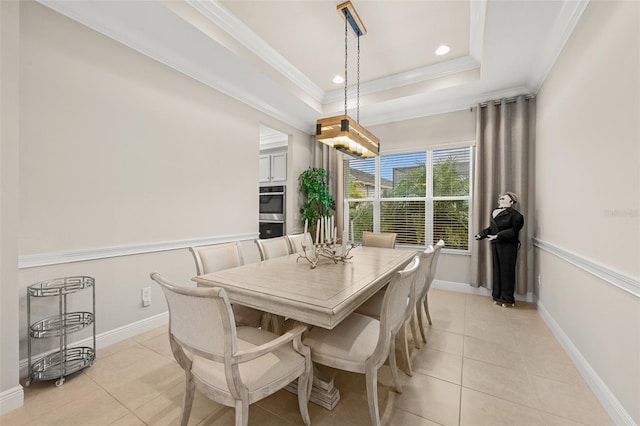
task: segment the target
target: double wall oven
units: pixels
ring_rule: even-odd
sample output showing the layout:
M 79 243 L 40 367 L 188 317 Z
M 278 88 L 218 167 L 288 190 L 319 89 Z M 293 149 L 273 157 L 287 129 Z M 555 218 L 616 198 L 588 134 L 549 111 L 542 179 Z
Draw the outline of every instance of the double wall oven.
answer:
M 259 193 L 259 239 L 273 238 L 285 235 L 286 186 L 261 186 Z

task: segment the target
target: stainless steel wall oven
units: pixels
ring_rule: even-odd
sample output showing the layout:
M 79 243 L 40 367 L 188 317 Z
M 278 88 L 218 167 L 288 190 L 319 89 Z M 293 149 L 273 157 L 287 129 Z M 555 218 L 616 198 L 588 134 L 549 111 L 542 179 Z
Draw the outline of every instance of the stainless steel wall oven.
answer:
M 285 228 L 286 192 L 286 186 L 262 186 L 259 192 L 259 230 L 261 239 L 278 237 L 285 235 Z

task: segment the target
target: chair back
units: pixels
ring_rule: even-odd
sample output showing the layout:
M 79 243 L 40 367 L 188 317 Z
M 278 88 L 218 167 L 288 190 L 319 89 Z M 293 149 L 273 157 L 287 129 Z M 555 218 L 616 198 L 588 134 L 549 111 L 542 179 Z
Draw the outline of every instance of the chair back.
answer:
M 428 291 L 429 284 L 428 282 L 431 271 L 432 262 L 435 251 L 433 246 L 428 246 L 424 251 L 419 254 L 420 258 L 420 264 L 418 270 L 416 274 L 416 280 L 415 289 L 416 301 L 420 300 L 425 292 Z
M 150 277 L 159 284 L 166 298 L 169 310 L 169 335 L 184 349 L 205 358 L 224 363 L 225 357 L 229 359 L 237 350 L 237 338 L 235 324 L 229 300 L 224 289 L 217 287 L 193 287 L 179 286 L 162 277 L 159 273 L 153 272 Z M 172 345 L 176 359 L 184 368 L 185 357 L 176 355 L 175 349 Z
M 395 242 L 397 237 L 397 233 L 376 233 L 368 231 L 364 231 L 362 235 L 362 245 L 364 246 L 386 248 L 395 248 Z
M 380 332 L 378 344 L 374 353 L 373 358 L 384 357 L 383 361 L 388 354 L 391 340 L 404 324 L 406 320 L 408 311 L 411 312 L 415 305 L 415 299 L 414 288 L 416 276 L 420 262 L 419 256 L 415 256 L 413 260 L 401 271 L 396 272 L 393 276 L 389 284 L 385 293 L 380 314 Z
M 434 252 L 431 261 L 429 269 L 429 273 L 427 277 L 426 291 L 428 291 L 432 283 L 435 276 L 437 265 L 438 260 L 441 250 L 445 246 L 445 242 L 443 240 L 439 240 L 437 244 L 434 247 Z
M 189 247 L 192 253 L 196 264 L 197 275 L 201 275 L 235 267 L 242 265 L 242 258 L 236 242 L 230 242 L 205 246 L 195 247 Z
M 280 237 L 265 239 L 256 239 L 255 241 L 258 246 L 259 251 L 261 256 L 261 260 L 266 260 L 283 256 L 286 256 L 290 254 L 289 244 L 284 236 Z
M 290 252 L 291 254 L 298 253 L 302 253 L 303 251 L 302 245 L 304 244 L 308 250 L 312 243 L 311 235 L 308 231 L 306 234 L 302 233 L 293 235 L 287 235 L 286 237 L 289 243 Z

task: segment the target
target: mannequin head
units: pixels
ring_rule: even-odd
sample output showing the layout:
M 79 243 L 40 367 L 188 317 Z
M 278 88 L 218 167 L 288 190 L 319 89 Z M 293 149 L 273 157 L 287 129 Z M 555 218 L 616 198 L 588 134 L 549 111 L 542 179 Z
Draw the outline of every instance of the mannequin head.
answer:
M 500 195 L 498 201 L 498 206 L 501 208 L 506 208 L 511 207 L 515 204 L 517 203 L 518 199 L 517 195 L 511 192 L 504 192 L 506 193 Z

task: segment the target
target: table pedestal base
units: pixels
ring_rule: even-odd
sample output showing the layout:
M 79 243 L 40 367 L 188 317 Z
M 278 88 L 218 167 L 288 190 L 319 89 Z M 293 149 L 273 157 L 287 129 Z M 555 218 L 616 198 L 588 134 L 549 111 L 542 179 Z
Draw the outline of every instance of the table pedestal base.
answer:
M 314 366 L 314 373 L 313 384 L 310 397 L 310 401 L 328 410 L 333 410 L 337 404 L 340 398 L 339 390 L 334 385 L 333 378 L 321 372 L 316 368 Z M 297 379 L 285 387 L 285 390 L 297 395 L 298 389 Z

